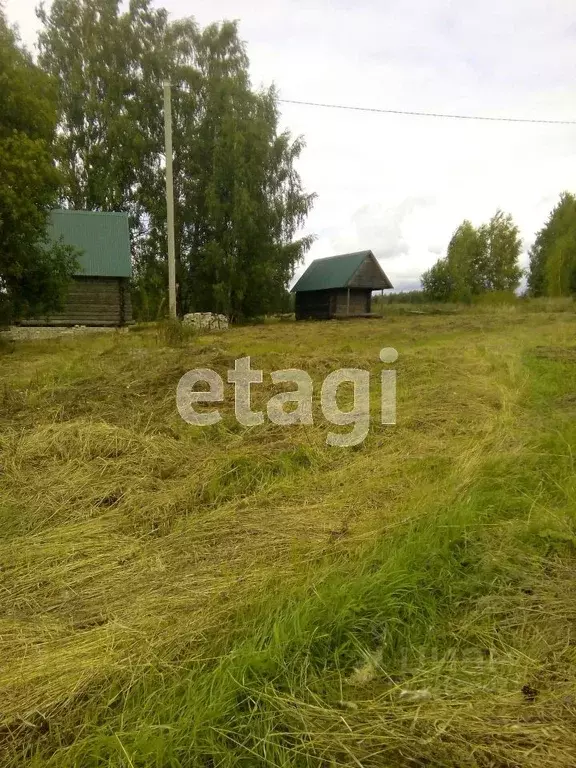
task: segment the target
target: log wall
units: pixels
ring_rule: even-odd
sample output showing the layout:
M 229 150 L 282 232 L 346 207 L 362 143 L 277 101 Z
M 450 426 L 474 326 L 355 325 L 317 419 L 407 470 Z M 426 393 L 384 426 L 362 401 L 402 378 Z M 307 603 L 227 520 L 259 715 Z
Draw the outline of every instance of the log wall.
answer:
M 128 278 L 88 277 L 78 277 L 73 280 L 70 286 L 63 311 L 48 317 L 29 319 L 22 323 L 26 325 L 72 326 L 76 325 L 93 326 L 119 326 L 132 322 L 132 311 L 129 284 Z
M 296 293 L 295 310 L 297 320 L 310 318 L 321 319 L 327 319 L 348 314 L 348 289 L 333 289 L 318 291 L 305 291 Z M 350 316 L 366 314 L 370 312 L 371 302 L 371 291 L 364 289 L 350 289 L 349 312 Z

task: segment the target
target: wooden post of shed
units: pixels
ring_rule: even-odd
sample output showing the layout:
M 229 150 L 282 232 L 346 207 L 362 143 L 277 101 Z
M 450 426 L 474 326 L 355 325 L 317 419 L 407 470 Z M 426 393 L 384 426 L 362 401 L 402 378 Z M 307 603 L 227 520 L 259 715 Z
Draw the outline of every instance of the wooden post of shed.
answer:
M 350 288 L 348 288 L 347 291 L 347 315 L 349 315 L 350 309 Z

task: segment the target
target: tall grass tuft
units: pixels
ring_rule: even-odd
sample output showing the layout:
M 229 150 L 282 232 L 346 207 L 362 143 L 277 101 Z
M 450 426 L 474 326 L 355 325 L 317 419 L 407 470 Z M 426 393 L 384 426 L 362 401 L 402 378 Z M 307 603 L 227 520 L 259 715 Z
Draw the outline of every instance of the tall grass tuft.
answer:
M 184 324 L 181 320 L 172 318 L 161 321 L 157 323 L 157 339 L 160 344 L 170 347 L 182 347 L 188 344 L 194 339 L 197 334 L 196 330 L 193 326 Z

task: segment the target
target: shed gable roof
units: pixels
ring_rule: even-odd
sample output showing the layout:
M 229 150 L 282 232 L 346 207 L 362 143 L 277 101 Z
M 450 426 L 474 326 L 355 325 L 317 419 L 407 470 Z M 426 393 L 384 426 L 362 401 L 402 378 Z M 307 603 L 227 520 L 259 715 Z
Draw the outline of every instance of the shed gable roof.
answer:
M 80 264 L 78 275 L 97 277 L 131 277 L 131 263 L 129 222 L 127 213 L 78 211 L 60 209 L 51 211 L 50 222 L 48 231 L 51 239 L 56 240 L 62 239 L 64 243 L 80 250 L 78 260 Z
M 294 286 L 292 292 L 312 291 L 352 287 L 356 287 L 354 276 L 361 270 L 371 277 L 367 280 L 360 281 L 357 286 L 376 290 L 392 288 L 392 284 L 381 268 L 372 251 L 367 250 L 314 260 Z M 364 265 L 371 268 L 367 270 Z

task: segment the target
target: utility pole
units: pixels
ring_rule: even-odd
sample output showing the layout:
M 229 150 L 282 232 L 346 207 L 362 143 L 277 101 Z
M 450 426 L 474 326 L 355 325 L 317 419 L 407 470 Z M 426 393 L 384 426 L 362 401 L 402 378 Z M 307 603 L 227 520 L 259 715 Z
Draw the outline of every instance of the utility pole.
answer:
M 167 217 L 168 263 L 169 301 L 169 313 L 171 318 L 177 318 L 176 305 L 175 253 L 174 224 L 174 208 L 173 175 L 172 127 L 171 104 L 171 86 L 168 80 L 163 81 L 164 99 L 165 148 L 166 164 L 166 193 Z

